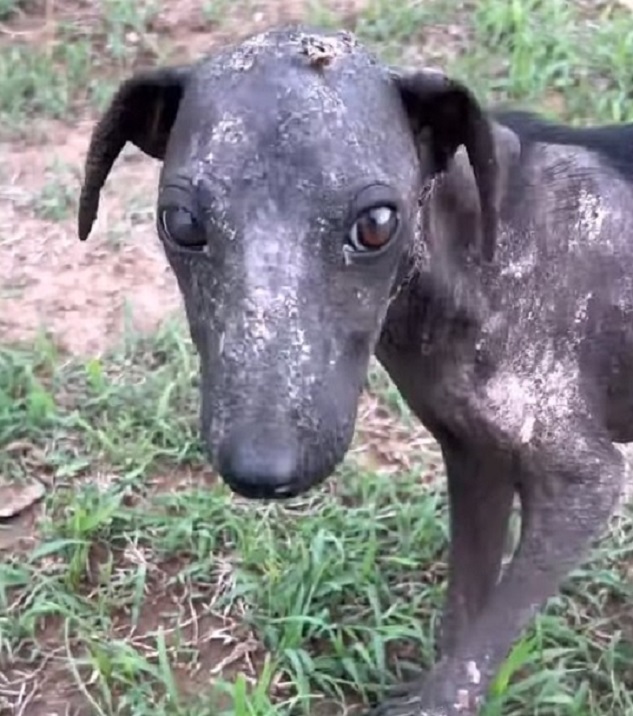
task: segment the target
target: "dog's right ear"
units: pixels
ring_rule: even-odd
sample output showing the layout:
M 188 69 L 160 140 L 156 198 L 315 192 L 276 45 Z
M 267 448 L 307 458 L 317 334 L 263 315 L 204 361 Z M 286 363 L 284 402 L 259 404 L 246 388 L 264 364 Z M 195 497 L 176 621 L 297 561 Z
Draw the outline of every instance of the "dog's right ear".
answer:
M 126 143 L 131 142 L 149 156 L 163 160 L 167 144 L 191 70 L 190 66 L 176 66 L 138 73 L 124 81 L 116 92 L 107 109 L 93 130 L 85 163 L 84 178 L 79 201 L 78 218 L 78 230 L 80 241 L 88 237 L 98 212 L 100 192 L 115 161 Z
M 499 171 L 496 160 L 494 140 L 490 121 L 476 97 L 464 84 L 436 70 L 424 69 L 400 74 L 396 69 L 389 72 L 399 92 L 414 135 L 418 139 L 427 135 L 434 160 L 433 173 L 444 172 L 460 146 L 464 146 L 473 171 L 480 202 L 480 253 L 487 262 L 494 259 L 498 217 L 495 202 Z

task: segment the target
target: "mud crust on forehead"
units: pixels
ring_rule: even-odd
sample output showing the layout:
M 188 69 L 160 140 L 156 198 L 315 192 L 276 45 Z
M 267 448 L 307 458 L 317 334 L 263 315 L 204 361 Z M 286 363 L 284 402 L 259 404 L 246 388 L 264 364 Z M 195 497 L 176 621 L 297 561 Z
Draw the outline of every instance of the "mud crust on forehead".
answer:
M 328 51 L 337 56 L 348 54 L 362 47 L 353 33 L 346 30 L 327 31 L 313 28 L 298 26 L 283 26 L 285 27 L 271 29 L 245 39 L 238 47 L 243 47 L 259 49 L 276 48 L 286 52 L 294 47 L 304 54 L 312 50 Z
M 305 58 L 306 62 L 316 68 L 328 66 L 340 59 L 353 55 L 362 55 L 372 64 L 378 64 L 377 60 L 358 40 L 353 33 L 346 30 L 331 31 L 292 25 L 265 31 L 247 38 L 237 45 L 228 46 L 211 60 L 214 64 L 218 64 L 223 70 L 229 69 L 239 71 L 246 71 L 252 68 L 256 59 L 261 56 L 272 58 L 290 57 L 294 51 L 297 56 Z

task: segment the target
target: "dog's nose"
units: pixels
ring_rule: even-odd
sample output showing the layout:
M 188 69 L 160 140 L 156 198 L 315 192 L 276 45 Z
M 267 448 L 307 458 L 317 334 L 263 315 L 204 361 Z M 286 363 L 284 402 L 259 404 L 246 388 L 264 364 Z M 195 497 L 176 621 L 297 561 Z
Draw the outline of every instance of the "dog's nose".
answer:
M 253 499 L 283 499 L 295 496 L 299 492 L 298 457 L 295 440 L 268 437 L 261 439 L 251 430 L 241 430 L 235 432 L 220 444 L 217 465 L 220 475 L 231 489 L 239 495 Z

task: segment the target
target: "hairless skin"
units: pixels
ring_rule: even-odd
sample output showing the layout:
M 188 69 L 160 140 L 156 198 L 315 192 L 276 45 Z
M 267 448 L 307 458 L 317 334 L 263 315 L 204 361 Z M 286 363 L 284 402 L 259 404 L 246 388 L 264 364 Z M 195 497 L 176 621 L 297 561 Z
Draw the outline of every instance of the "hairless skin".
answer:
M 527 113 L 485 111 L 467 87 L 434 70 L 406 72 L 385 67 L 350 34 L 296 26 L 272 29 L 188 66 L 167 67 L 136 74 L 122 84 L 94 131 L 87 158 L 79 211 L 79 238 L 87 239 L 97 214 L 100 191 L 126 141 L 162 162 L 157 205 L 157 231 L 180 288 L 201 367 L 201 434 L 211 462 L 234 492 L 256 499 L 287 498 L 306 491 L 331 475 L 349 448 L 370 356 L 375 353 L 416 415 L 438 440 L 446 463 L 451 525 L 449 580 L 438 663 L 423 681 L 405 685 L 372 710 L 372 716 L 451 716 L 476 714 L 494 675 L 516 638 L 604 529 L 621 492 L 624 465 L 614 442 L 633 441 L 633 148 L 633 127 L 578 129 L 548 124 Z M 500 579 L 502 553 L 514 494 L 522 505 L 522 539 L 511 564 Z

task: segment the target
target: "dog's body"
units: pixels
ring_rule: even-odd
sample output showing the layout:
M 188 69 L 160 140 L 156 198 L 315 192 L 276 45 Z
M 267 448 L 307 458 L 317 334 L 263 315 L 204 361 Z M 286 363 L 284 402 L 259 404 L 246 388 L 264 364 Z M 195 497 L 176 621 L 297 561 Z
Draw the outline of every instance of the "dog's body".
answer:
M 524 113 L 485 115 L 464 87 L 430 71 L 401 76 L 383 69 L 350 35 L 286 28 L 252 38 L 243 45 L 193 67 L 161 70 L 134 78 L 121 89 L 92 137 L 80 210 L 80 237 L 86 238 L 96 214 L 99 190 L 126 140 L 164 161 L 159 200 L 159 232 L 182 291 L 192 335 L 201 357 L 203 435 L 214 463 L 233 490 L 254 497 L 284 497 L 303 491 L 329 475 L 348 449 L 369 356 L 374 351 L 414 411 L 439 441 L 446 461 L 451 511 L 450 580 L 442 634 L 442 658 L 428 679 L 383 702 L 374 712 L 386 716 L 451 716 L 473 714 L 514 639 L 604 528 L 621 491 L 624 466 L 613 442 L 633 441 L 633 182 L 628 127 L 578 130 L 548 125 Z M 522 498 L 521 544 L 506 575 L 497 583 L 514 493 Z
M 633 180 L 617 166 L 621 156 L 578 144 L 549 144 L 545 141 L 553 128 L 526 116 L 498 114 L 497 121 L 515 131 L 523 149 L 510 165 L 500 212 L 500 226 L 495 263 L 480 272 L 470 265 L 460 269 L 437 248 L 428 258 L 429 262 L 391 304 L 376 353 L 410 406 L 440 442 L 447 467 L 452 523 L 449 590 L 442 641 L 444 654 L 459 654 L 459 659 L 437 666 L 443 694 L 438 700 L 451 715 L 449 700 L 456 690 L 480 692 L 478 685 L 469 684 L 469 669 L 487 683 L 521 627 L 525 626 L 590 543 L 603 529 L 620 490 L 623 474 L 621 456 L 611 443 L 633 440 L 633 254 L 630 241 L 633 228 Z M 422 212 L 434 247 L 455 247 L 473 215 L 461 214 L 459 198 L 465 163 L 440 177 Z M 520 547 L 504 580 L 496 587 L 509 514 L 516 489 L 522 499 L 523 529 Z M 524 120 L 529 122 L 528 139 L 522 133 Z M 558 141 L 575 137 L 573 132 L 557 136 Z M 405 708 L 394 713 L 426 713 Z M 451 236 L 441 230 L 452 224 Z M 631 130 L 623 126 L 623 141 Z

